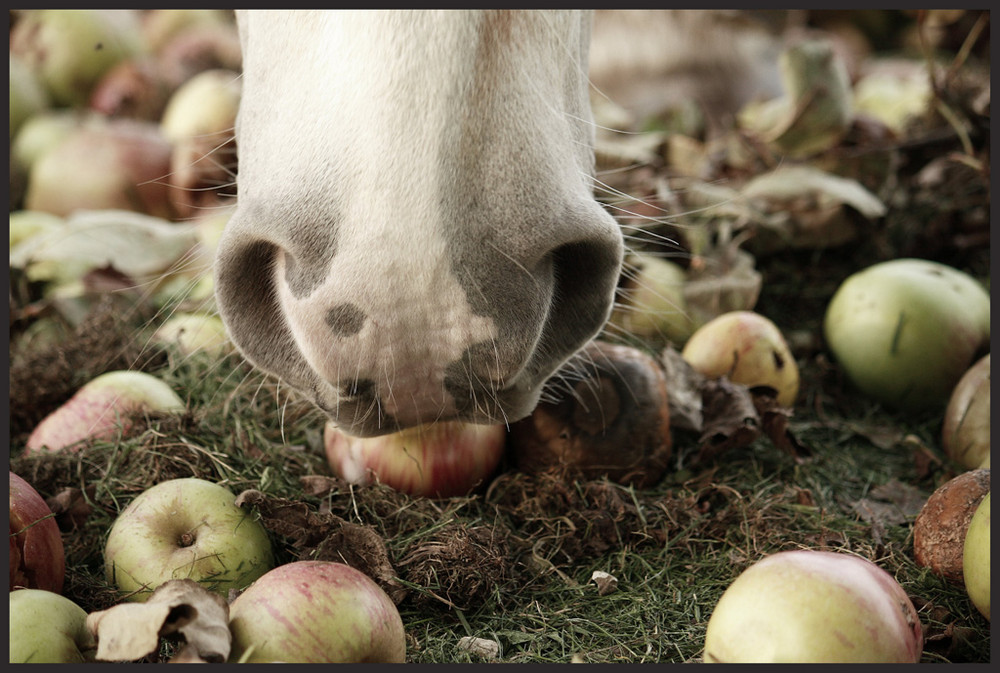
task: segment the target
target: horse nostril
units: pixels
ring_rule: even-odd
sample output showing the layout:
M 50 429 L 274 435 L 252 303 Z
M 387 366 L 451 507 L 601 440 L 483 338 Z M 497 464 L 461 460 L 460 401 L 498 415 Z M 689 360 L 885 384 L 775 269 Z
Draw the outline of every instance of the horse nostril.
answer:
M 366 397 L 370 398 L 375 396 L 375 383 L 370 379 L 361 379 L 357 380 L 352 380 L 346 383 L 341 383 L 340 387 L 343 395 L 346 398 Z

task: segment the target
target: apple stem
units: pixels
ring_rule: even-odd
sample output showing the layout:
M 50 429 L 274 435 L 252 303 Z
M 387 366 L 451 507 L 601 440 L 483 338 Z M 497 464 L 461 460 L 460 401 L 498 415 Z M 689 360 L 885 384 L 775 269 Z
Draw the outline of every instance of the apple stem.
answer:
M 194 544 L 195 540 L 194 534 L 190 532 L 186 532 L 181 534 L 178 541 L 179 546 L 184 547 L 188 547 Z

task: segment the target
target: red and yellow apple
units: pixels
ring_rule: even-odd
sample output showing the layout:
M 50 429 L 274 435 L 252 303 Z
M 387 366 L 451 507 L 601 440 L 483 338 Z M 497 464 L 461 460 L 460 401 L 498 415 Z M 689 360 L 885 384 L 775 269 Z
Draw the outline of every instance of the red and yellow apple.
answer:
M 704 661 L 715 663 L 917 663 L 922 655 L 923 636 L 917 613 L 906 593 L 891 575 L 866 559 L 844 553 L 808 550 L 795 550 L 771 554 L 749 567 L 728 587 L 714 609 L 707 626 Z
M 29 588 L 47 590 L 58 594 L 62 591 L 65 573 L 65 553 L 60 531 L 51 510 L 39 493 L 25 480 L 11 471 L 9 479 L 10 575 L 10 590 L 17 588 Z
M 420 426 L 384 436 L 358 438 L 344 433 L 331 423 L 327 423 L 324 430 L 326 456 L 333 472 L 351 483 L 366 484 L 376 480 L 399 491 L 421 496 L 446 497 L 465 495 L 490 476 L 499 464 L 504 452 L 507 429 L 502 425 L 482 425 L 460 422 L 440 422 Z
M 403 663 L 405 659 L 405 633 L 399 612 L 387 594 L 367 575 L 345 564 L 322 561 L 299 561 L 282 565 L 264 575 L 230 604 L 230 627 L 233 637 L 229 662 L 344 663 Z

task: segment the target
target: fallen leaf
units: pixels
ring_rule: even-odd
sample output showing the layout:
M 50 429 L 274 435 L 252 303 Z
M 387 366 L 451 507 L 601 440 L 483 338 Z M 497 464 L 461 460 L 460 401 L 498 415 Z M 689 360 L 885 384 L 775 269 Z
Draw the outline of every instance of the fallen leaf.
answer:
M 746 387 L 732 382 L 726 377 L 712 380 L 707 380 L 702 390 L 704 423 L 700 440 L 699 461 L 713 459 L 729 449 L 746 447 L 761 435 L 761 422 L 750 393 Z
M 157 280 L 197 244 L 196 226 L 169 222 L 164 219 L 124 210 L 81 210 L 68 217 L 58 236 L 31 237 L 10 251 L 10 265 L 26 269 L 30 279 L 60 283 L 78 280 L 92 270 L 111 269 L 140 283 Z
M 169 580 L 158 587 L 145 603 L 124 603 L 87 615 L 87 628 L 98 640 L 96 659 L 103 661 L 136 661 L 158 650 L 161 637 L 182 637 L 193 652 L 203 661 L 222 663 L 228 658 L 231 642 L 231 635 L 228 625 L 228 605 L 221 596 L 206 590 L 192 579 Z
M 498 642 L 492 640 L 469 636 L 464 636 L 458 642 L 458 649 L 489 659 L 495 658 L 499 655 L 500 647 Z
M 595 570 L 592 574 L 591 581 L 597 585 L 599 595 L 603 596 L 616 592 L 618 585 L 618 579 L 609 573 L 599 570 Z
M 87 493 L 75 487 L 66 487 L 51 497 L 46 499 L 46 503 L 55 515 L 61 529 L 69 530 L 82 527 L 93 510 L 90 500 L 96 492 L 96 485 L 87 487 Z
M 663 367 L 667 383 L 670 411 L 670 422 L 672 427 L 700 432 L 703 424 L 702 401 L 702 387 L 707 378 L 692 368 L 676 349 L 668 347 L 661 352 L 660 363 Z
M 408 595 L 408 589 L 399 583 L 383 539 L 372 526 L 349 522 L 330 512 L 317 512 L 304 502 L 269 496 L 254 488 L 239 493 L 235 501 L 238 507 L 253 506 L 261 516 L 261 523 L 270 531 L 287 538 L 300 559 L 336 561 L 347 564 L 367 574 L 398 604 Z

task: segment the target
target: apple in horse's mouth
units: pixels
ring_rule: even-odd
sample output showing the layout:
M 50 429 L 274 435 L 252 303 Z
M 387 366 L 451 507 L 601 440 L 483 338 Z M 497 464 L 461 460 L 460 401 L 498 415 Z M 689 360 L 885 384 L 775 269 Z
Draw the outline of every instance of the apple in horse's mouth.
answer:
M 351 483 L 364 484 L 377 481 L 400 491 L 415 495 L 444 498 L 465 495 L 489 478 L 499 465 L 505 449 L 506 429 L 504 425 L 484 425 L 455 421 L 423 425 L 387 435 L 361 438 L 347 435 L 329 421 L 324 428 L 324 440 L 327 459 L 334 473 Z

